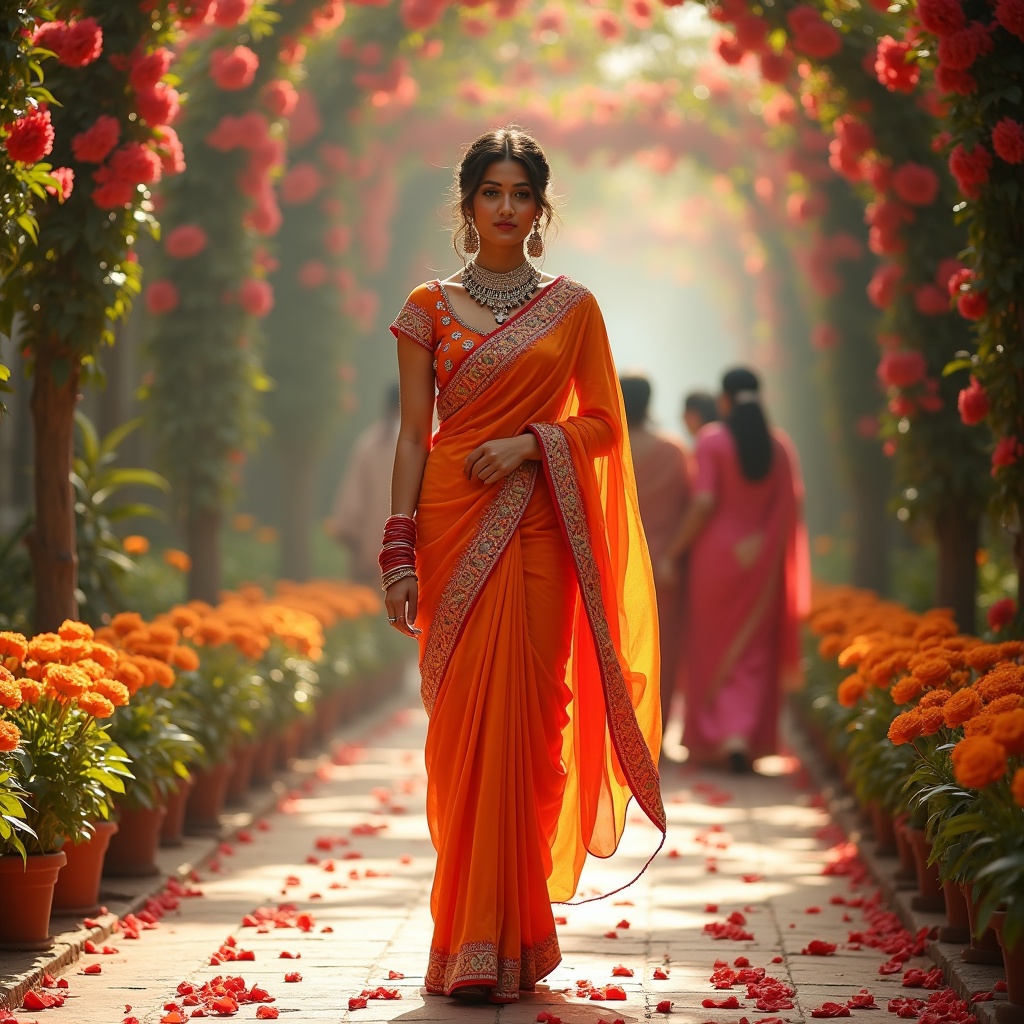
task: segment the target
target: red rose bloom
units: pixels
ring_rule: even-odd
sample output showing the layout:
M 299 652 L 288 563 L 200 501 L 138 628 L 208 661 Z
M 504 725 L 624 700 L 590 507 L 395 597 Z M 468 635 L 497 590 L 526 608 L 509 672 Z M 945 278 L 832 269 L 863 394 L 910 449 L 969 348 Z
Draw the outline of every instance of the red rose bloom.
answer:
M 275 118 L 286 117 L 292 113 L 298 100 L 298 94 L 294 86 L 288 81 L 284 79 L 277 79 L 267 84 L 264 88 L 262 94 L 264 105 Z
M 860 156 L 875 145 L 872 129 L 867 124 L 850 114 L 844 114 L 834 121 L 832 127 L 837 138 L 852 152 Z
M 957 405 L 961 420 L 966 425 L 973 426 L 983 421 L 989 412 L 990 404 L 987 394 L 978 380 L 972 374 L 968 386 L 959 392 Z
M 117 118 L 109 115 L 100 115 L 90 127 L 74 136 L 71 141 L 72 152 L 76 160 L 87 163 L 101 163 L 116 145 L 120 137 L 120 124 Z
M 168 126 L 161 126 L 156 129 L 157 140 L 153 142 L 164 173 L 171 175 L 183 172 L 186 166 L 183 147 L 175 131 Z
M 171 257 L 177 259 L 187 259 L 197 255 L 205 249 L 208 243 L 207 234 L 203 228 L 195 224 L 185 224 L 177 227 L 168 234 L 165 243 L 166 252 Z
M 111 210 L 123 207 L 132 201 L 136 195 L 136 188 L 129 182 L 114 178 L 109 178 L 99 182 L 93 190 L 91 198 L 94 204 L 101 209 Z M 98 175 L 94 175 L 94 180 L 99 180 Z
M 947 280 L 947 289 L 950 297 L 957 297 L 963 292 L 969 290 L 970 286 L 974 279 L 974 273 L 970 268 L 962 267 L 950 274 Z
M 966 25 L 966 16 L 959 0 L 919 0 L 917 8 L 918 16 L 923 27 L 928 31 L 940 37 L 956 31 Z
M 902 281 L 903 272 L 901 267 L 895 264 L 884 264 L 875 271 L 867 287 L 867 292 L 870 302 L 880 309 L 888 308 L 895 299 L 896 291 Z
M 132 63 L 129 79 L 132 88 L 138 92 L 146 91 L 153 88 L 168 73 L 173 57 L 172 51 L 165 48 L 159 48 L 147 54 L 137 57 Z
M 994 476 L 1000 468 L 1004 468 L 1014 465 L 1024 453 L 1024 446 L 1017 437 L 1005 436 L 998 440 L 992 455 L 992 475 Z
M 150 89 L 139 91 L 136 96 L 136 113 L 152 128 L 171 124 L 175 120 L 180 109 L 180 100 L 178 91 L 164 83 L 160 82 Z
M 842 35 L 830 24 L 819 17 L 815 22 L 808 20 L 795 32 L 792 38 L 792 47 L 798 52 L 811 57 L 823 59 L 833 56 L 842 49 Z
M 961 316 L 972 321 L 982 318 L 987 312 L 988 301 L 986 292 L 972 291 L 961 292 L 957 300 L 957 309 Z
M 252 0 L 218 0 L 213 16 L 214 23 L 222 27 L 232 27 L 247 19 L 252 5 Z
M 877 371 L 878 378 L 884 386 L 905 389 L 919 383 L 926 375 L 927 365 L 924 355 L 918 350 L 904 350 L 885 353 L 879 363 Z
M 746 10 L 735 19 L 734 30 L 738 43 L 746 50 L 760 51 L 765 47 L 769 27 L 766 20 Z
M 940 66 L 959 71 L 966 71 L 974 64 L 978 57 L 989 53 L 993 46 L 990 34 L 985 26 L 978 22 L 973 22 L 968 26 L 941 38 L 936 52 Z
M 990 607 L 987 613 L 987 621 L 991 630 L 998 632 L 1010 624 L 1016 616 L 1017 610 L 1016 603 L 1013 598 L 1005 597 L 994 602 Z
M 877 42 L 874 70 L 879 82 L 885 86 L 889 91 L 912 92 L 920 79 L 920 68 L 915 61 L 908 61 L 912 48 L 910 43 L 898 41 L 891 36 L 882 36 Z
M 61 204 L 70 196 L 73 190 L 74 177 L 74 173 L 73 169 L 66 167 L 54 168 L 49 175 L 57 182 L 57 186 L 47 185 L 46 190 L 49 194 L 58 196 L 58 200 Z
M 130 142 L 123 145 L 113 152 L 106 166 L 97 173 L 97 179 L 106 180 L 106 171 L 110 178 L 127 182 L 133 185 L 141 184 L 146 185 L 154 183 L 160 180 L 162 169 L 160 158 L 148 145 L 138 142 Z
M 980 196 L 981 186 L 987 183 L 993 158 L 991 154 L 984 146 L 979 144 L 968 150 L 962 143 L 953 148 L 949 158 L 949 168 L 957 182 L 959 189 L 967 198 L 975 199 Z
M 998 0 L 995 7 L 995 16 L 1000 25 L 1007 31 L 1024 41 L 1024 0 Z
M 892 178 L 892 186 L 898 197 L 909 205 L 926 206 L 934 202 L 938 195 L 940 183 L 937 173 L 929 167 L 911 162 L 906 162 L 895 169 Z
M 761 76 L 768 82 L 779 84 L 786 81 L 792 69 L 792 59 L 787 53 L 778 53 L 768 50 L 760 54 L 760 66 Z
M 713 48 L 720 59 L 725 63 L 731 66 L 737 66 L 743 59 L 745 52 L 733 34 L 726 32 L 722 32 L 717 35 L 712 44 Z
M 60 63 L 73 68 L 84 67 L 96 60 L 102 54 L 103 34 L 95 18 L 90 17 L 71 23 L 56 21 L 45 23 L 36 30 L 33 40 L 37 45 L 53 52 Z
M 995 153 L 1003 160 L 1008 163 L 1017 164 L 1024 162 L 1024 125 L 1006 115 L 995 126 L 992 132 L 992 142 Z
M 594 15 L 594 24 L 597 31 L 606 42 L 616 42 L 623 38 L 625 33 L 622 24 L 615 14 L 610 11 L 597 11 Z M 475 34 L 472 27 L 464 24 L 463 28 L 471 35 Z
M 915 307 L 921 314 L 929 316 L 941 315 L 950 312 L 950 305 L 949 298 L 945 290 L 932 283 L 927 283 L 920 286 L 915 293 L 914 301 Z
M 45 109 L 35 109 L 15 121 L 8 128 L 8 135 L 4 142 L 5 147 L 11 159 L 27 165 L 36 163 L 52 151 L 54 139 L 54 131 L 51 124 L 50 113 Z
M 400 15 L 404 25 L 411 31 L 419 32 L 431 27 L 440 19 L 444 12 L 446 4 L 443 0 L 402 0 L 400 8 Z M 559 32 L 557 28 L 549 28 L 545 29 L 538 26 L 538 32 L 549 31 Z M 538 19 L 549 13 L 549 8 L 539 14 Z
M 954 93 L 958 95 L 968 95 L 976 91 L 977 85 L 973 75 L 966 71 L 956 70 L 944 65 L 938 65 L 935 70 L 936 84 L 943 93 Z
M 145 300 L 148 311 L 153 315 L 162 315 L 174 310 L 179 305 L 179 295 L 177 287 L 171 281 L 164 279 L 159 279 L 150 283 L 146 290 Z
M 321 174 L 312 163 L 299 163 L 290 169 L 282 179 L 280 191 L 281 197 L 285 203 L 297 205 L 310 201 L 321 189 L 323 182 Z
M 251 278 L 243 282 L 238 291 L 238 302 L 246 312 L 253 316 L 262 318 L 270 312 L 274 304 L 274 294 L 271 285 L 264 280 Z
M 226 91 L 237 91 L 248 87 L 253 82 L 259 63 L 257 55 L 247 47 L 239 45 L 230 50 L 220 48 L 213 51 L 210 60 L 210 76 L 217 86 Z

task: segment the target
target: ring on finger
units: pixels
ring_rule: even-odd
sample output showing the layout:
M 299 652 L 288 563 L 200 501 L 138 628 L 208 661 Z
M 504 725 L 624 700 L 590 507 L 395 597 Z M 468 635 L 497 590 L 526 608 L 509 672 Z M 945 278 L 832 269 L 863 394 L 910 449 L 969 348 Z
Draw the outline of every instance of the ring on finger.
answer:
M 393 624 L 397 621 L 397 617 L 392 617 L 388 616 L 388 622 L 392 624 Z

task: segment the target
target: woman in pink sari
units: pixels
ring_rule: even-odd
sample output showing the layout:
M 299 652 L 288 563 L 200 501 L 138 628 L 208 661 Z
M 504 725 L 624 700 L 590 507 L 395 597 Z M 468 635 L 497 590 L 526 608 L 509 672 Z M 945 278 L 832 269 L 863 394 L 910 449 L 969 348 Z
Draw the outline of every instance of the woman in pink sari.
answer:
M 688 587 L 688 639 L 683 742 L 696 763 L 726 763 L 735 772 L 749 771 L 752 760 L 776 752 L 778 715 L 783 676 L 796 671 L 799 659 L 798 624 L 810 598 L 806 536 L 802 524 L 803 488 L 797 454 L 785 433 L 769 430 L 761 404 L 758 377 L 744 367 L 725 373 L 720 401 L 724 422 L 702 428 L 697 440 L 694 494 L 690 509 L 670 550 L 672 558 L 690 552 Z

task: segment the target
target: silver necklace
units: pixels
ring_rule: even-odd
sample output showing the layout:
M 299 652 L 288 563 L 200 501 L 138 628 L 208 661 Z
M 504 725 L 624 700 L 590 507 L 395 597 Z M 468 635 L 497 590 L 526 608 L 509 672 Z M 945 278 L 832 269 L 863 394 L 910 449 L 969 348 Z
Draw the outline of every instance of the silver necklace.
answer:
M 468 295 L 478 303 L 490 309 L 497 324 L 501 325 L 507 320 L 511 312 L 524 304 L 537 288 L 541 275 L 528 261 L 524 261 L 520 266 L 507 273 L 495 273 L 479 266 L 471 259 L 463 270 L 462 283 Z

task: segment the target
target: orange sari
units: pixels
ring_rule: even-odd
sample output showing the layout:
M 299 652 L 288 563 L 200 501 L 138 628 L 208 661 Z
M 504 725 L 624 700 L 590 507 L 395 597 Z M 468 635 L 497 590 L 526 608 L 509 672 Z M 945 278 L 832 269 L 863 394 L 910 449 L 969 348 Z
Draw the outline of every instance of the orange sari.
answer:
M 463 985 L 492 985 L 495 1001 L 514 1001 L 561 962 L 551 905 L 573 898 L 587 854 L 608 858 L 617 849 L 631 796 L 664 836 L 666 824 L 656 764 L 661 738 L 656 605 L 649 559 L 640 521 L 617 379 L 599 306 L 584 286 L 560 276 L 502 326 L 485 335 L 459 321 L 438 281 L 415 289 L 391 329 L 436 354 L 438 430 L 432 441 L 417 507 L 421 694 L 429 719 L 426 747 L 428 821 L 438 858 L 432 893 L 434 931 L 426 980 L 428 992 L 448 994 Z M 544 459 L 527 462 L 493 487 L 466 480 L 461 469 L 468 452 L 489 439 L 518 435 L 528 429 L 537 436 Z

